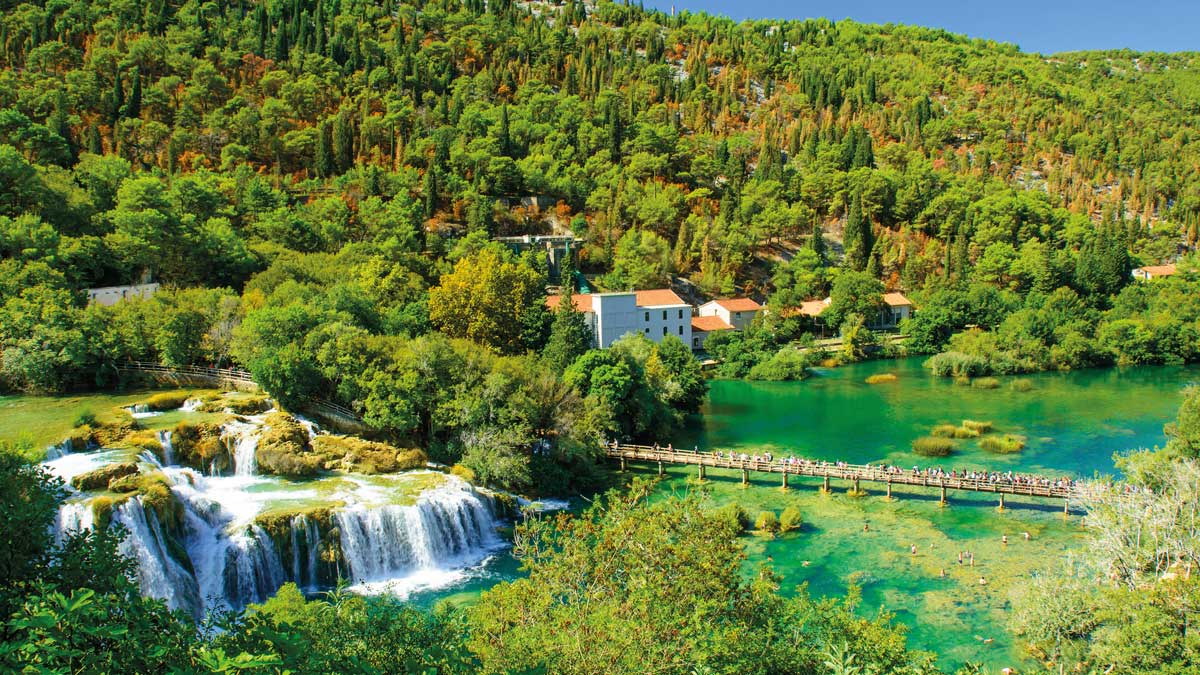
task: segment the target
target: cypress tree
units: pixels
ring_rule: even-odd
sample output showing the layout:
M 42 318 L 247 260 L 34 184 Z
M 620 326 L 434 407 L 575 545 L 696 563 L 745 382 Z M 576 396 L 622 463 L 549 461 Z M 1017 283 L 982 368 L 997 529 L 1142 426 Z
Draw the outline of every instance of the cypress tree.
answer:
M 140 117 L 140 110 L 142 95 L 142 89 L 140 77 L 140 71 L 136 66 L 133 73 L 133 78 L 130 95 L 124 111 L 124 116 L 129 119 L 135 119 Z
M 438 200 L 438 183 L 436 170 L 431 168 L 426 172 L 423 186 L 424 198 L 424 206 L 426 218 L 432 218 L 436 212 Z
M 87 152 L 96 155 L 103 155 L 103 146 L 101 136 L 98 129 L 95 125 L 89 125 L 87 131 L 86 142 Z
M 507 105 L 502 105 L 499 126 L 499 138 L 500 154 L 509 157 L 513 157 L 513 151 L 510 133 L 510 125 Z
M 121 116 L 122 109 L 124 105 L 124 94 L 120 72 L 115 72 L 113 88 L 110 99 L 111 106 L 110 111 L 110 123 L 115 126 Z
M 857 271 L 863 271 L 867 265 L 873 245 L 871 227 L 870 223 L 863 217 L 860 194 L 856 191 L 851 198 L 844 232 L 845 252 L 845 263 L 847 267 Z
M 327 120 L 323 120 L 319 125 L 314 153 L 313 166 L 314 173 L 320 178 L 327 178 L 333 175 L 335 171 L 334 160 L 331 145 L 331 123 Z
M 352 168 L 354 163 L 353 134 L 352 124 L 348 115 L 340 111 L 334 119 L 332 134 L 332 147 L 335 165 L 337 173 L 344 173 Z

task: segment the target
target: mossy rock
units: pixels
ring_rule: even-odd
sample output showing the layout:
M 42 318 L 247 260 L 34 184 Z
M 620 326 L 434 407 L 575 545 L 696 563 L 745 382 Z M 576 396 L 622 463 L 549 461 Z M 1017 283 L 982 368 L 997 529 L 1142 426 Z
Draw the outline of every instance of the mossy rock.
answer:
M 115 508 L 129 499 L 131 495 L 122 495 L 116 496 L 102 495 L 93 499 L 90 503 L 93 515 L 93 522 L 95 529 L 100 530 L 107 529 L 111 523 L 112 513 Z
M 270 410 L 273 406 L 271 399 L 264 395 L 250 395 L 230 394 L 223 396 L 216 396 L 203 398 L 202 403 L 198 409 L 202 412 L 217 413 L 227 411 L 239 415 L 256 415 Z
M 203 471 L 214 469 L 218 472 L 223 472 L 230 468 L 233 464 L 228 447 L 221 438 L 221 430 L 218 425 L 207 423 L 192 423 L 184 422 L 176 426 L 171 435 L 171 440 L 174 454 L 178 463 Z
M 119 446 L 122 441 L 137 429 L 136 421 L 127 410 L 119 409 L 113 413 L 112 418 L 96 425 L 91 428 L 92 440 L 97 444 L 103 447 Z
M 137 474 L 139 470 L 137 465 L 133 463 L 120 463 L 104 466 L 92 471 L 78 475 L 72 478 L 71 483 L 76 489 L 87 491 L 102 490 L 109 489 L 110 484 L 122 478 Z
M 154 432 L 150 431 L 141 430 L 132 433 L 124 439 L 123 443 L 128 446 L 136 449 L 150 452 L 160 459 L 163 459 L 163 447 L 157 436 Z
M 469 483 L 474 483 L 476 479 L 476 474 L 472 469 L 461 464 L 455 464 L 449 469 L 449 473 L 456 476 Z
M 316 475 L 323 467 L 322 456 L 312 450 L 308 430 L 290 415 L 283 413 L 273 413 L 265 421 L 266 427 L 259 440 L 256 451 L 256 458 L 259 472 L 295 478 L 310 477 Z
M 312 440 L 311 444 L 314 451 L 322 457 L 323 466 L 327 469 L 370 474 L 399 472 L 424 467 L 428 461 L 427 455 L 420 449 L 400 449 L 390 445 L 349 436 L 329 435 L 321 435 Z
M 130 498 L 137 496 L 141 498 L 144 508 L 154 512 L 161 524 L 169 531 L 176 532 L 182 526 L 184 509 L 172 491 L 170 482 L 162 472 L 155 471 L 147 473 L 127 475 L 111 482 L 108 487 L 114 492 L 126 495 Z
M 87 424 L 76 427 L 64 441 L 68 443 L 72 452 L 83 452 L 94 446 L 97 442 L 95 438 L 95 433 L 92 426 Z
M 184 392 L 163 392 L 165 393 L 154 394 L 143 403 L 152 411 L 166 411 L 179 409 L 190 396 L 190 393 Z

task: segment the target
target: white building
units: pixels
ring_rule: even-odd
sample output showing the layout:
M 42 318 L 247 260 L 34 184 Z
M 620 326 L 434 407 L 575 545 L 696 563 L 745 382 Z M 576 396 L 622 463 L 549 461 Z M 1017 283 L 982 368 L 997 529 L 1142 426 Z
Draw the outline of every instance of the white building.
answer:
M 89 304 L 96 304 L 106 306 L 114 305 L 126 299 L 135 297 L 145 299 L 151 297 L 161 286 L 157 283 L 145 283 L 145 284 L 121 286 L 92 288 L 87 290 Z
M 674 335 L 688 345 L 692 345 L 692 306 L 685 302 L 669 289 L 616 293 L 576 294 L 571 297 L 576 309 L 583 312 L 595 338 L 597 347 L 606 348 L 618 339 L 629 333 L 640 333 L 658 343 L 667 335 Z M 546 303 L 552 309 L 558 308 L 561 296 L 547 296 Z
M 1133 269 L 1131 274 L 1134 279 L 1141 281 L 1148 281 L 1176 274 L 1177 268 L 1174 263 L 1163 265 L 1149 266 Z
M 698 308 L 698 316 L 703 317 L 715 316 L 720 318 L 727 324 L 738 330 L 743 330 L 752 323 L 755 318 L 764 307 L 750 298 L 735 298 L 714 300 L 702 305 Z
M 897 328 L 902 320 L 911 318 L 913 310 L 913 304 L 906 296 L 897 292 L 883 293 L 881 306 L 878 316 L 872 321 L 867 321 L 867 327 L 873 330 L 891 331 Z M 787 312 L 784 316 L 790 316 L 798 314 L 808 317 L 816 321 L 831 304 L 831 297 L 820 300 L 814 300 L 804 301 L 799 308 Z M 831 329 L 837 329 L 837 326 L 830 326 Z

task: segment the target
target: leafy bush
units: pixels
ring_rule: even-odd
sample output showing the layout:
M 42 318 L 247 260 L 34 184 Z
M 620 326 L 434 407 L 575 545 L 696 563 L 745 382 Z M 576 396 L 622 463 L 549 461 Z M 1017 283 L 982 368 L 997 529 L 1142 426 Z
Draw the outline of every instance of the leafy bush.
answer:
M 451 467 L 450 472 L 451 474 L 456 476 L 469 483 L 474 483 L 476 476 L 474 472 L 469 468 L 461 464 L 456 464 Z
M 1024 437 L 1012 434 L 1006 434 L 1001 436 L 997 435 L 991 435 L 981 438 L 979 442 L 981 449 L 998 454 L 1011 454 L 1019 452 L 1024 449 L 1026 442 Z
M 878 384 L 895 382 L 899 378 L 894 373 L 883 373 L 870 376 L 865 380 L 867 384 Z
M 765 360 L 761 361 L 750 368 L 747 378 L 753 380 L 778 381 L 792 381 L 806 379 L 810 374 L 808 369 L 811 364 L 811 360 L 808 354 L 790 346 L 785 346 Z
M 936 355 L 927 360 L 924 365 L 932 370 L 934 375 L 945 377 L 978 377 L 988 373 L 989 367 L 987 360 L 981 357 L 954 351 L 948 351 Z
M 972 386 L 976 388 L 987 389 L 997 389 L 1000 385 L 999 380 L 993 377 L 984 377 L 973 380 Z
M 96 415 L 89 409 L 82 409 L 77 415 L 72 425 L 74 429 L 85 426 L 94 426 L 97 421 Z
M 931 431 L 931 436 L 942 438 L 957 438 L 961 427 L 951 424 L 941 424 L 935 426 Z
M 768 511 L 764 510 L 759 513 L 755 520 L 755 528 L 759 533 L 768 534 L 773 534 L 779 531 L 780 527 L 780 522 L 776 515 L 773 511 Z
M 915 439 L 912 443 L 912 449 L 916 454 L 929 457 L 943 457 L 951 455 L 956 448 L 956 444 L 950 439 L 930 436 Z
M 779 518 L 779 528 L 781 532 L 788 532 L 798 529 L 802 523 L 802 516 L 800 510 L 794 506 L 789 506 L 782 511 Z
M 748 513 L 739 505 L 735 503 L 730 503 L 718 508 L 713 511 L 714 516 L 728 525 L 730 529 L 736 532 L 743 532 L 751 526 L 752 522 Z

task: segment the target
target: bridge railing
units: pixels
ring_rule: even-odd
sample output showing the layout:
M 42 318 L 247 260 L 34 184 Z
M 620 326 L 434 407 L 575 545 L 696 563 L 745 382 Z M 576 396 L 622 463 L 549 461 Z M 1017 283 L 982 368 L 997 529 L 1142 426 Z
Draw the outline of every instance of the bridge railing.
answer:
M 899 484 L 984 492 L 1068 499 L 1074 488 L 1063 480 L 1027 475 L 1028 481 L 992 480 L 987 477 L 939 476 L 899 469 L 890 472 L 881 466 L 841 463 L 804 459 L 790 462 L 774 457 L 771 461 L 739 458 L 727 455 L 718 456 L 714 453 L 639 445 L 621 445 L 616 447 L 605 445 L 605 452 L 608 457 L 641 460 L 648 460 L 770 473 L 786 473 L 794 475 Z

